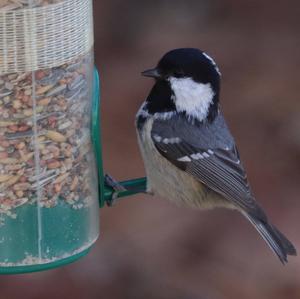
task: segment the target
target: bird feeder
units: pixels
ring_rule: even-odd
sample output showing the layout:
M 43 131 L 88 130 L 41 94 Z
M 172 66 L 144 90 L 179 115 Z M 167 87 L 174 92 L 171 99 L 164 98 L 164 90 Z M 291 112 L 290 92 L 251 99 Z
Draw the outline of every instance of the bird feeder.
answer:
M 118 183 L 117 188 L 105 182 L 102 161 L 100 119 L 99 108 L 100 100 L 99 77 L 94 67 L 93 54 L 93 33 L 92 0 L 32 0 L 22 1 L 0 0 L 0 274 L 12 274 L 39 271 L 61 266 L 74 261 L 86 254 L 99 236 L 99 213 L 98 208 L 118 197 L 128 196 L 145 190 L 145 178 Z

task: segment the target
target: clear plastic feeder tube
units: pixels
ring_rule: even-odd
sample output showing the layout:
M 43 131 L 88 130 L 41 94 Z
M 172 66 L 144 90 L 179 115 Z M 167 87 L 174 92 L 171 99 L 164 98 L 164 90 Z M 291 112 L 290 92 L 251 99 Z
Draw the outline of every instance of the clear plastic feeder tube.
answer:
M 79 255 L 93 244 L 98 236 L 98 185 L 95 158 L 91 140 L 91 124 L 93 89 L 93 39 L 92 0 L 44 0 L 12 1 L 0 1 L 0 267 L 8 267 L 47 264 Z

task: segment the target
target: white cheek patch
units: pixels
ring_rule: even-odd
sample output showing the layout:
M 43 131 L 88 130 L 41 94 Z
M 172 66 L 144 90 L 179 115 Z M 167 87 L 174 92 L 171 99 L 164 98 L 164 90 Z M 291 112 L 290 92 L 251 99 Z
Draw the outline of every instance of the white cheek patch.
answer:
M 210 83 L 205 84 L 196 82 L 191 78 L 180 78 L 170 77 L 169 80 L 172 89 L 175 95 L 174 101 L 176 108 L 178 112 L 186 112 L 188 115 L 197 119 L 200 121 L 204 120 L 208 114 L 209 108 L 213 100 L 215 94 L 212 88 Z

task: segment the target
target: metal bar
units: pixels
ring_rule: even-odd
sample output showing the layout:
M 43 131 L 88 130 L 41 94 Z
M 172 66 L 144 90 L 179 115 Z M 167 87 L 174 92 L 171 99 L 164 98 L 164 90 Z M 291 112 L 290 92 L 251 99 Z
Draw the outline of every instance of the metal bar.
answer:
M 127 190 L 117 192 L 113 190 L 114 189 L 106 185 L 104 187 L 104 196 L 105 202 L 110 203 L 113 199 L 113 195 L 117 198 L 119 198 L 134 195 L 140 193 L 144 193 L 146 190 L 146 178 L 144 177 L 145 178 L 141 178 L 124 181 L 120 182 L 120 184 Z

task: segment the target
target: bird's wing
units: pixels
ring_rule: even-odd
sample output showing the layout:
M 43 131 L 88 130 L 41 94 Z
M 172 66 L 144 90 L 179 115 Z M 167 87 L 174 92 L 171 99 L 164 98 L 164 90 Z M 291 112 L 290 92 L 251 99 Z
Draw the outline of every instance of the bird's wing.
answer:
M 154 121 L 151 133 L 152 139 L 159 153 L 177 167 L 188 173 L 211 189 L 225 197 L 229 201 L 246 212 L 262 220 L 266 220 L 266 216 L 253 197 L 248 183 L 245 171 L 240 161 L 239 154 L 234 141 L 221 114 L 210 124 L 198 124 L 190 122 L 185 118 L 181 116 L 176 116 L 167 121 L 159 120 Z

